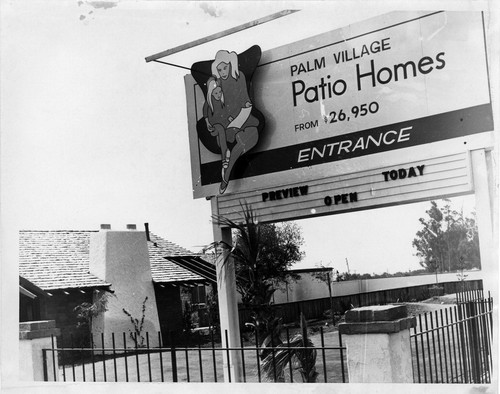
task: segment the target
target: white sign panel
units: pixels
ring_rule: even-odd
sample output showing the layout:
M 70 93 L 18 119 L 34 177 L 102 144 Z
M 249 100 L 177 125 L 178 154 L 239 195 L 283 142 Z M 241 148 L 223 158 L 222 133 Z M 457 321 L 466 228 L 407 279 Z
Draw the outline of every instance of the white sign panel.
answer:
M 250 192 L 238 193 L 221 196 L 218 201 L 219 214 L 235 222 L 242 221 L 241 202 L 249 204 L 261 222 L 280 221 L 341 213 L 427 200 L 440 197 L 473 193 L 469 153 L 461 153 L 410 161 L 404 161 L 375 169 L 306 182 L 261 189 L 260 193 Z
M 402 149 L 412 150 L 416 147 L 464 137 L 468 141 L 493 130 L 493 123 L 484 37 L 483 17 L 481 13 L 455 12 L 410 13 L 396 12 L 263 53 L 253 79 L 253 103 L 264 115 L 265 125 L 256 145 L 242 157 L 231 173 L 231 181 L 226 193 L 237 193 L 340 175 L 349 166 L 339 165 L 355 158 L 370 160 L 370 155 Z M 203 116 L 202 106 L 205 99 L 192 79 L 186 78 L 187 84 L 194 197 L 219 195 L 221 156 L 208 151 L 199 140 L 192 126 Z

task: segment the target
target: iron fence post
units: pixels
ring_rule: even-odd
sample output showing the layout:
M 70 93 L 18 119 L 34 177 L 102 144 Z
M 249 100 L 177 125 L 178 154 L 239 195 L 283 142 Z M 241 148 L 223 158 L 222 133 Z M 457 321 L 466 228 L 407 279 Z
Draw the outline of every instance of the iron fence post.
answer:
M 172 331 L 170 331 L 169 337 L 171 354 L 172 374 L 173 383 L 174 382 L 178 382 L 177 369 L 176 351 L 175 344 L 173 338 L 174 336 Z
M 43 367 L 43 371 L 44 381 L 48 381 L 48 377 L 47 360 L 46 349 L 42 349 Z

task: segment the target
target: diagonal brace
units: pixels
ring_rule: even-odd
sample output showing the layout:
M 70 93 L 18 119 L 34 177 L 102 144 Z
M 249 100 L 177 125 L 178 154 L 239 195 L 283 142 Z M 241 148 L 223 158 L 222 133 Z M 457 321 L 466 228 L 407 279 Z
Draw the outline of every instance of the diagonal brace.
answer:
M 274 14 L 249 22 L 215 34 L 172 48 L 153 55 L 149 56 L 145 58 L 146 62 L 155 61 L 159 59 L 205 43 L 224 37 L 255 26 L 274 20 L 281 17 L 289 15 L 300 10 L 285 10 Z

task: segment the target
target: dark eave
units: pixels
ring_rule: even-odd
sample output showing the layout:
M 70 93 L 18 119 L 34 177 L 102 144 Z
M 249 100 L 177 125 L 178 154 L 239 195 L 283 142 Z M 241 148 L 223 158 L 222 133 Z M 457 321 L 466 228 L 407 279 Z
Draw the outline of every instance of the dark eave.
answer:
M 33 299 L 39 296 L 47 297 L 51 296 L 48 293 L 28 280 L 20 276 L 19 277 L 19 287 L 20 293 L 25 295 Z
M 217 281 L 216 271 L 215 266 L 208 262 L 197 256 L 189 255 L 183 256 L 169 256 L 164 258 L 169 260 L 182 267 L 198 275 L 204 279 L 208 282 L 215 284 Z

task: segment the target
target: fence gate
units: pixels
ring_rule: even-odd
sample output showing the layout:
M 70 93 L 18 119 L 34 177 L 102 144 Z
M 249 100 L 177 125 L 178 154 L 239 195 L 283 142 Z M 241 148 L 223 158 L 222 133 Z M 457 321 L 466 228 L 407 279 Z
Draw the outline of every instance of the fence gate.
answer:
M 414 383 L 490 383 L 492 363 L 491 342 L 493 330 L 493 319 L 492 315 L 493 301 L 491 297 L 485 298 L 481 290 L 457 293 L 457 304 L 440 310 L 419 315 L 411 338 L 414 378 Z

